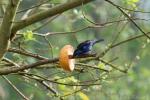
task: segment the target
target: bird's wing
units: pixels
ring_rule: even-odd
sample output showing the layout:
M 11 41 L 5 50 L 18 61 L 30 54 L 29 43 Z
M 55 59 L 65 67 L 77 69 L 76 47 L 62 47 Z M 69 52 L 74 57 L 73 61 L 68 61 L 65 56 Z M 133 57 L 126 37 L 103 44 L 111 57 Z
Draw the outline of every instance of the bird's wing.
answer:
M 89 44 L 90 40 L 87 40 L 81 43 L 77 46 L 78 49 L 82 49 L 86 47 L 84 46 L 87 46 Z

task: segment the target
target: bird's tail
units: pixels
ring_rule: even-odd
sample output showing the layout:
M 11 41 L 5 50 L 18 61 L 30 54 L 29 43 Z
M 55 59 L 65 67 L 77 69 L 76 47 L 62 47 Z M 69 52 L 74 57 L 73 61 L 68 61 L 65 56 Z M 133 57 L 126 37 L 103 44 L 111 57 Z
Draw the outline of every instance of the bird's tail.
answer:
M 94 43 L 93 44 L 104 41 L 104 39 L 98 39 L 93 41 Z

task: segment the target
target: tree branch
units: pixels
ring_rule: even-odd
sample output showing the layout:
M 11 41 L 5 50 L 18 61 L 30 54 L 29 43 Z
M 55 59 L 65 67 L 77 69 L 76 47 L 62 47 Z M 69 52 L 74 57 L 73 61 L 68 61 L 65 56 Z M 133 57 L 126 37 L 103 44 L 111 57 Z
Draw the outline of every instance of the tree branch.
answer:
M 31 68 L 34 68 L 38 66 L 50 63 L 53 63 L 58 62 L 58 58 L 53 58 L 55 59 L 47 59 L 41 60 L 37 62 L 27 65 L 26 65 L 19 67 L 12 67 L 11 69 L 9 68 L 1 68 L 0 71 L 0 75 L 4 75 L 17 72 L 19 71 L 23 71 L 23 70 Z M 113 48 L 125 43 L 129 42 L 138 38 L 145 36 L 143 33 L 142 35 L 138 35 L 134 37 L 128 39 L 115 44 L 111 46 L 109 50 L 108 51 Z M 92 57 L 94 58 L 88 59 L 89 60 L 96 59 L 98 58 L 94 56 L 96 55 L 91 55 L 89 56 L 83 56 L 80 58 Z M 99 57 L 103 56 L 106 52 L 106 51 L 102 52 L 98 57 Z M 26 55 L 26 53 L 25 54 L 23 53 L 17 52 L 19 51 L 15 52 L 17 51 L 11 51 L 14 52 L 21 54 Z M 40 56 L 40 59 L 43 59 L 43 57 L 41 58 Z M 33 58 L 34 56 L 31 55 Z M 147 34 L 149 34 L 148 32 Z M 27 55 L 28 57 L 28 53 Z M 29 55 L 30 57 L 30 53 Z M 124 72 L 123 70 L 122 72 Z
M 29 98 L 28 98 L 15 86 L 7 77 L 3 75 L 2 77 L 6 80 L 6 81 L 18 94 L 25 100 L 29 100 Z
M 69 2 L 63 4 L 57 5 L 55 7 L 48 9 L 50 10 L 43 11 L 39 13 L 33 14 L 35 15 L 29 16 L 29 17 L 25 19 L 20 21 L 19 23 L 15 23 L 12 29 L 11 39 L 15 36 L 16 32 L 21 29 L 26 27 L 27 26 L 28 26 L 42 20 L 47 18 L 50 17 L 54 16 L 61 13 L 73 8 L 77 7 L 83 4 L 85 4 L 94 0 L 71 0 L 73 1 Z
M 10 0 L 10 1 L 6 9 L 3 19 L 0 29 L 0 59 L 3 57 L 8 48 L 10 40 L 9 42 L 9 40 L 11 32 L 12 27 L 12 23 L 16 14 L 16 11 L 20 3 L 20 0 Z
M 134 20 L 133 21 L 131 17 L 120 8 L 121 7 L 115 4 L 111 1 L 109 0 L 104 0 L 106 1 L 117 8 L 125 17 L 129 19 L 129 21 L 133 23 L 138 30 L 142 33 L 148 38 L 150 39 L 150 37 L 147 33 L 146 35 L 146 31 L 145 33 L 144 31 L 141 27 L 140 29 L 140 25 L 139 27 L 138 25 Z

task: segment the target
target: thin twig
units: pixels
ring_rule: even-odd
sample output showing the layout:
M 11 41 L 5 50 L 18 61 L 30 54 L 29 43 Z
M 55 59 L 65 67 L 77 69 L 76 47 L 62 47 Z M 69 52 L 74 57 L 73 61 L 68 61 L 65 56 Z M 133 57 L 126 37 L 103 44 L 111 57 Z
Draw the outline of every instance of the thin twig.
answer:
M 127 73 L 128 70 L 126 68 L 125 70 L 121 69 L 117 66 L 110 63 L 104 60 L 99 58 L 100 61 L 107 65 L 108 65 L 113 68 L 121 72 L 126 73 Z
M 3 57 L 2 61 L 4 61 L 15 66 L 16 67 L 20 67 L 18 64 L 11 60 L 5 57 Z
M 45 1 L 39 4 L 33 6 L 26 9 L 24 9 L 16 12 L 19 13 L 24 12 L 31 9 L 38 7 L 50 1 L 51 0 L 46 0 L 48 1 Z
M 18 73 L 16 74 L 22 75 L 31 79 L 35 79 L 34 80 L 36 79 L 42 81 L 46 81 L 57 84 L 69 86 L 86 86 L 99 85 L 99 82 L 98 84 L 92 83 L 95 81 L 97 81 L 101 79 L 99 78 L 100 79 L 91 80 L 91 83 L 87 84 L 76 84 L 72 83 L 74 84 L 68 83 L 64 83 L 52 80 L 49 79 L 38 75 L 26 73 L 24 73 L 20 72 L 22 73 Z M 32 77 L 31 75 L 35 76 L 37 77 Z M 79 83 L 84 83 L 85 81 L 81 82 Z
M 44 38 L 46 42 L 47 42 L 49 47 L 51 51 L 52 59 L 54 57 L 53 54 L 53 47 L 51 43 L 46 36 Z
M 2 75 L 2 76 L 10 86 L 12 86 L 13 89 L 25 100 L 31 100 L 28 98 L 16 87 L 6 76 Z
M 48 19 L 46 22 L 42 23 L 42 25 L 32 30 L 32 32 L 34 32 L 42 28 L 47 25 L 47 24 L 51 22 L 55 19 L 61 15 L 62 14 L 59 14 L 53 17 Z
M 34 54 L 28 51 L 18 49 L 14 48 L 9 48 L 8 51 L 9 52 L 17 53 L 23 55 L 35 58 L 40 60 L 47 59 L 48 59 L 48 58 L 41 56 L 38 54 Z
M 81 63 L 76 63 L 76 65 L 81 66 L 83 66 L 95 69 L 101 70 L 107 72 L 109 72 L 109 70 L 103 69 L 99 67 L 93 66 L 87 64 Z
M 111 49 L 123 44 L 134 40 L 145 36 L 144 34 L 140 34 L 142 35 L 137 35 L 135 36 L 122 41 L 115 44 L 111 45 L 99 55 L 99 57 L 103 57 L 107 52 L 111 50 Z M 150 32 L 145 33 L 148 34 L 150 34 Z
M 25 65 L 21 67 L 17 68 L 15 67 L 11 69 L 9 68 L 1 68 L 0 71 L 1 76 L 2 75 L 16 72 L 31 68 L 32 68 L 42 65 L 50 63 L 54 63 L 58 61 L 58 58 L 56 58 L 52 59 L 46 60 L 48 59 L 44 60 L 43 60 L 27 65 Z M 128 39 L 120 42 L 111 46 L 108 50 L 109 50 L 124 43 L 126 43 L 130 41 L 134 40 L 141 37 L 145 36 L 143 33 L 142 35 L 138 35 L 134 37 Z M 103 52 L 98 56 L 101 57 L 104 53 L 105 55 L 105 51 Z M 95 58 L 91 58 L 87 60 L 97 59 L 98 58 L 93 57 Z M 149 34 L 148 32 L 147 34 Z
M 140 32 L 141 31 L 146 37 L 150 39 L 150 37 L 146 32 L 145 33 L 143 29 L 138 26 L 134 20 L 133 21 L 131 17 L 130 19 L 130 16 L 121 9 L 120 6 L 119 6 L 115 4 L 111 1 L 109 0 L 104 0 L 106 1 L 118 9 L 118 10 L 124 14 L 124 16 L 128 18 L 137 28 L 137 30 L 138 28 Z
M 44 36 L 42 37 L 52 35 L 64 34 L 68 34 L 71 33 L 69 34 L 73 33 L 77 33 L 84 30 L 92 28 L 103 28 L 107 26 L 114 25 L 112 24 L 119 22 L 126 21 L 129 19 L 122 19 L 120 20 L 110 21 L 102 23 L 91 22 L 95 25 L 89 25 L 79 29 L 74 30 L 67 32 L 49 32 L 45 34 L 40 34 L 34 33 L 34 35 L 40 36 Z M 146 20 L 146 19 L 133 18 L 133 20 L 143 20 L 148 21 L 149 19 Z

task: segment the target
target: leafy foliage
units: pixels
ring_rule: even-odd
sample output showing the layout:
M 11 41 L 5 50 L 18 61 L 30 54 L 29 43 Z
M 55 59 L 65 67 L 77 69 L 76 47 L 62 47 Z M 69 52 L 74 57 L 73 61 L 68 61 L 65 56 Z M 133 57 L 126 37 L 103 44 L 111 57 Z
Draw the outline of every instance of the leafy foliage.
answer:
M 63 46 L 68 44 L 72 45 L 76 48 L 79 43 L 86 40 L 92 40 L 96 38 L 103 38 L 105 39 L 104 43 L 101 43 L 94 45 L 92 53 L 96 53 L 101 57 L 97 58 L 87 58 L 76 60 L 76 64 L 74 72 L 67 72 L 62 69 L 58 62 L 54 62 L 38 66 L 35 68 L 27 69 L 7 76 L 10 81 L 25 95 L 32 100 L 50 100 L 48 99 L 56 100 L 60 99 L 73 100 L 119 100 L 149 100 L 150 98 L 149 94 L 150 88 L 149 57 L 150 57 L 149 53 L 150 45 L 149 47 L 150 40 L 145 36 L 139 30 L 132 22 L 128 20 L 124 14 L 114 7 L 104 1 L 96 0 L 86 5 L 83 5 L 77 8 L 70 10 L 52 18 L 49 18 L 35 24 L 31 25 L 24 29 L 19 32 L 14 40 L 11 45 L 11 48 L 15 48 L 21 52 L 25 53 L 24 55 L 20 53 L 8 52 L 5 57 L 9 58 L 15 63 L 21 66 L 30 65 L 41 62 L 45 57 L 49 59 L 54 59 L 59 56 L 59 51 Z M 114 2 L 116 4 L 132 18 L 132 20 L 136 22 L 144 32 L 149 31 L 148 25 L 149 19 L 145 18 L 145 13 L 140 11 L 134 12 L 141 6 L 138 4 L 143 4 L 147 3 L 142 1 L 136 0 L 126 0 L 120 1 L 118 0 Z M 0 94 L 3 100 L 12 100 L 21 99 L 23 98 L 14 91 L 10 86 L 7 81 L 1 78 Z M 65 2 L 69 2 L 73 0 L 51 0 L 44 3 L 44 7 L 48 7 L 46 9 L 34 8 L 29 14 L 30 17 L 33 14 L 37 13 L 38 9 L 41 11 L 45 11 L 50 8 Z M 29 8 L 30 5 L 41 4 L 42 2 L 38 2 L 34 0 L 23 0 L 20 6 L 19 10 Z M 0 66 L 9 66 L 13 67 L 15 65 L 9 64 L 6 62 L 2 61 Z M 28 13 L 22 12 L 18 14 L 16 19 L 19 20 L 20 16 L 26 15 Z M 142 12 L 142 18 L 137 14 Z

